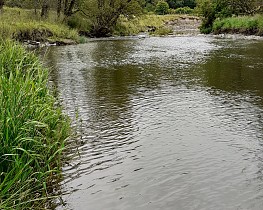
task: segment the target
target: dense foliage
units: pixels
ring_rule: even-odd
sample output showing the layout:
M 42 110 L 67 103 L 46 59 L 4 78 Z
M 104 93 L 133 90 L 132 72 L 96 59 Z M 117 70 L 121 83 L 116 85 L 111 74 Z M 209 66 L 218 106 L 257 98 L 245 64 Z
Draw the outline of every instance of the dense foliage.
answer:
M 261 1 L 255 0 L 197 0 L 197 5 L 200 13 L 203 17 L 203 22 L 201 27 L 201 31 L 204 33 L 210 33 L 212 30 L 214 21 L 218 18 L 221 18 L 219 19 L 230 17 L 234 15 L 236 16 L 239 15 L 250 15 L 256 13 L 259 8 L 260 2 Z
M 168 3 L 170 8 L 174 8 L 172 9 L 183 7 L 189 7 L 193 9 L 196 5 L 196 4 L 195 0 L 167 0 Z
M 169 13 L 182 13 L 184 14 L 192 12 L 188 8 L 193 9 L 196 5 L 195 0 L 5 0 L 5 4 L 10 7 L 17 7 L 31 9 L 35 9 L 35 15 L 39 15 L 44 19 L 48 19 L 51 10 L 56 12 L 58 18 L 62 17 L 64 21 L 68 23 L 70 27 L 77 28 L 86 35 L 99 37 L 111 35 L 116 25 L 121 14 L 130 19 L 135 16 L 139 16 L 145 12 L 155 12 L 161 15 Z M 181 10 L 174 10 L 182 7 L 186 8 Z
M 116 26 L 120 15 L 123 15 L 130 19 L 135 16 L 139 16 L 144 12 L 154 12 L 157 14 L 161 15 L 169 13 L 172 14 L 192 14 L 194 8 L 198 8 L 199 13 L 203 16 L 203 22 L 200 30 L 205 33 L 210 33 L 213 28 L 213 24 L 215 20 L 239 15 L 250 15 L 255 13 L 259 10 L 261 10 L 262 1 L 258 0 L 54 0 L 56 1 L 48 0 L 6 0 L 6 4 L 10 6 L 16 6 L 26 8 L 33 8 L 41 10 L 41 16 L 47 19 L 50 9 L 57 11 L 58 18 L 62 14 L 71 27 L 76 27 L 81 28 L 82 31 L 88 35 L 97 37 L 110 35 Z M 87 22 L 84 25 L 83 22 Z
M 169 10 L 169 6 L 167 2 L 162 0 L 163 1 L 159 1 L 156 6 L 156 11 L 155 9 L 156 14 L 162 15 L 167 14 Z
M 72 28 L 77 29 L 81 35 L 85 35 L 95 37 L 101 37 L 108 36 L 113 34 L 121 17 L 124 17 L 130 20 L 148 12 L 155 13 L 159 15 L 170 14 L 194 14 L 198 11 L 203 18 L 201 29 L 201 32 L 206 33 L 210 33 L 213 29 L 213 24 L 215 20 L 233 16 L 246 15 L 252 15 L 259 12 L 263 8 L 259 6 L 263 3 L 259 0 L 52 0 L 0 0 L 0 4 L 4 2 L 7 5 L 11 7 L 18 7 L 31 9 L 35 9 L 35 16 L 39 15 L 43 19 L 41 20 L 50 18 L 50 13 L 56 11 L 58 20 L 63 20 L 63 24 L 66 23 Z

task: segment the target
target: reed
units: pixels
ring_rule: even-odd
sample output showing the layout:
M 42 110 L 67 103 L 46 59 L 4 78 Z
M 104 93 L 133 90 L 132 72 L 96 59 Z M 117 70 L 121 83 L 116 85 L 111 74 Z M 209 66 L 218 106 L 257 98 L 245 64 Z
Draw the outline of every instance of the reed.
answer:
M 64 116 L 60 107 L 48 87 L 48 71 L 42 67 L 36 56 L 32 53 L 27 52 L 24 48 L 17 44 L 10 41 L 0 41 L 0 146 L 0 209 L 40 209 L 45 207 L 54 194 L 54 190 L 59 177 L 60 178 L 61 156 L 66 140 L 70 134 L 70 124 L 68 118 Z

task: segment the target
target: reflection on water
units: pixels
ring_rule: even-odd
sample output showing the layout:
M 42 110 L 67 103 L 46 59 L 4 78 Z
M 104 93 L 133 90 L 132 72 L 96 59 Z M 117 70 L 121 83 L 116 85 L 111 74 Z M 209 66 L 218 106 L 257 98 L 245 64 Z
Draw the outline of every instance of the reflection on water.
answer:
M 81 136 L 79 148 L 74 148 L 71 155 L 72 161 L 64 167 L 63 196 L 66 206 L 61 206 L 57 209 L 101 209 L 178 209 L 182 210 L 199 209 L 250 209 L 261 210 L 263 205 L 263 186 L 262 109 L 263 85 L 261 81 L 263 77 L 263 41 L 221 39 L 199 36 L 197 37 L 149 38 L 142 40 L 133 39 L 121 40 L 96 40 L 83 45 L 52 48 L 46 56 L 47 64 L 53 67 L 51 79 L 59 92 L 66 112 L 71 116 Z

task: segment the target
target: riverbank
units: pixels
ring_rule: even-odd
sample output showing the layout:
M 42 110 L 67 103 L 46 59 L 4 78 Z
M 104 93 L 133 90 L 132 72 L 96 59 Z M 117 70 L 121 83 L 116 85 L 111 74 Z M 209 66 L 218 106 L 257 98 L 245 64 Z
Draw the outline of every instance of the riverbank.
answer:
M 46 19 L 41 19 L 40 15 L 33 10 L 28 9 L 12 8 L 4 7 L 4 8 L 0 15 L 0 38 L 3 39 L 9 38 L 26 44 L 27 45 L 34 45 L 38 46 L 45 45 L 64 45 L 81 43 L 86 42 L 85 36 L 89 37 L 91 28 L 90 23 L 88 19 L 85 20 L 78 15 L 71 17 L 68 21 L 63 21 L 63 17 L 58 19 L 55 11 L 50 11 L 50 16 Z M 195 24 L 200 21 L 197 17 L 189 15 L 171 14 L 166 15 L 144 14 L 143 15 L 130 17 L 129 18 L 122 15 L 119 19 L 113 31 L 113 36 L 126 36 L 137 35 L 141 33 L 146 33 L 153 36 L 160 36 L 172 34 L 176 34 L 185 29 L 185 22 L 188 27 L 187 28 L 193 30 L 198 31 L 198 25 Z
M 21 9 L 17 8 L 12 8 L 4 7 L 3 11 L 1 11 L 0 18 L 0 39 L 12 39 L 21 42 L 26 42 L 30 44 L 34 44 L 47 43 L 59 45 L 74 44 L 81 42 L 81 38 L 78 33 L 77 29 L 71 29 L 66 25 L 62 21 L 62 19 L 57 19 L 55 12 L 52 16 L 52 13 L 49 18 L 44 20 L 34 13 L 34 10 Z
M 217 19 L 213 24 L 212 32 L 215 34 L 222 34 L 226 33 L 235 34 L 252 35 L 263 36 L 263 15 L 259 15 L 249 16 L 241 16 L 233 17 L 222 19 Z
M 70 134 L 70 124 L 68 119 L 63 113 L 52 93 L 47 86 L 48 82 L 48 71 L 42 67 L 37 57 L 33 54 L 28 52 L 21 46 L 10 41 L 6 41 L 0 43 L 0 110 L 0 142 L 1 146 L 0 155 L 0 209 L 38 209 L 49 208 L 48 204 L 57 188 L 57 182 L 61 175 L 61 156 L 66 140 Z
M 122 36 L 126 36 L 135 35 L 142 33 L 146 33 L 154 36 L 158 36 L 178 34 L 183 33 L 187 30 L 189 32 L 194 30 L 194 31 L 198 30 L 199 25 L 200 21 L 198 17 L 189 15 L 179 15 L 177 14 L 163 15 L 147 14 L 135 18 L 129 19 L 123 16 L 121 16 L 114 31 L 114 35 Z

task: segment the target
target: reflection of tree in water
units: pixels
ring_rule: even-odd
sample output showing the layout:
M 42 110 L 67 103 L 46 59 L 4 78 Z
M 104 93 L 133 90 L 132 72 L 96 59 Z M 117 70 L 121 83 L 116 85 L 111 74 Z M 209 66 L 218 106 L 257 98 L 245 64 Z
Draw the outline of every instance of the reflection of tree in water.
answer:
M 238 42 L 236 41 L 228 41 L 227 46 L 210 54 L 209 59 L 202 65 L 198 67 L 200 75 L 203 75 L 201 81 L 204 85 L 212 88 L 211 94 L 215 94 L 215 95 L 221 91 L 225 91 L 226 94 L 231 98 L 235 97 L 239 101 L 246 101 L 262 107 L 263 95 L 263 85 L 262 81 L 263 75 L 263 62 L 262 64 L 263 56 L 262 52 L 263 46 L 263 42 L 256 42 L 248 43 L 250 41 L 242 40 Z
M 238 129 L 244 133 L 249 133 L 248 137 L 243 136 L 240 140 L 241 141 L 236 143 L 240 150 L 244 151 L 244 156 L 257 162 L 258 169 L 253 170 L 248 167 L 241 170 L 245 173 L 250 170 L 253 172 L 257 171 L 253 179 L 258 180 L 258 189 L 260 193 L 263 189 L 263 157 L 262 153 L 263 123 L 263 85 L 262 81 L 263 75 L 263 56 L 262 52 L 263 46 L 263 42 L 241 43 L 233 43 L 231 41 L 229 46 L 211 53 L 207 62 L 199 67 L 199 73 L 204 76 L 201 81 L 205 86 L 212 87 L 208 91 L 213 97 L 213 106 L 215 110 L 223 112 L 221 114 L 218 112 L 211 113 L 217 116 L 224 123 L 225 118 L 220 118 L 220 116 L 227 116 L 231 119 L 234 119 Z M 248 145 L 240 143 L 247 141 Z M 250 146 L 254 141 L 255 147 Z
M 127 41 L 119 41 L 97 42 L 96 47 L 92 53 L 92 58 L 98 65 L 92 69 L 92 75 L 91 79 L 92 83 L 92 87 L 91 100 L 94 108 L 93 112 L 101 119 L 108 118 L 108 121 L 117 119 L 121 116 L 126 116 L 127 118 L 131 118 L 132 100 L 134 96 L 140 94 L 138 90 L 142 87 L 152 90 L 158 87 L 161 78 L 157 71 L 156 66 L 148 67 L 131 60 L 131 54 L 135 53 L 133 48 L 134 44 L 137 44 L 135 40 L 127 42 Z
M 263 65 L 262 61 L 263 59 L 262 48 L 263 42 L 256 43 L 244 45 L 237 47 L 233 46 L 235 43 L 230 43 L 230 47 L 226 47 L 221 50 L 216 51 L 210 55 L 210 59 L 203 65 L 200 67 L 205 71 L 204 76 L 205 76 L 204 81 L 205 80 L 208 86 L 228 91 L 239 91 L 237 90 L 246 91 L 251 91 L 256 90 L 260 96 L 263 96 L 263 84 L 261 79 L 263 75 L 262 68 L 263 70 Z M 236 43 L 238 45 L 241 43 Z
M 111 64 L 115 62 L 120 62 L 120 61 L 128 59 L 129 55 L 129 54 L 134 52 L 134 47 L 137 43 L 136 44 L 136 40 L 115 40 L 111 41 L 98 41 L 92 44 L 96 45 L 95 46 L 91 54 L 92 59 L 100 64 L 107 64 L 108 62 Z
M 98 64 L 92 70 L 92 75 L 90 79 L 90 83 L 89 88 L 92 87 L 92 90 L 89 94 L 92 111 L 92 115 L 95 119 L 92 121 L 97 122 L 103 121 L 110 123 L 119 120 L 125 116 L 128 118 L 131 114 L 129 108 L 130 110 L 130 96 L 132 93 L 128 90 L 127 78 L 132 78 L 133 76 L 128 71 L 124 71 L 121 67 L 118 66 L 118 62 L 126 60 L 132 47 L 132 41 L 129 49 L 126 44 L 121 41 L 109 41 L 107 42 L 97 42 L 95 47 L 92 52 L 91 57 Z
M 236 46 L 241 43 L 233 43 L 228 47 L 224 48 L 221 50 L 216 51 L 210 55 L 210 59 L 206 63 L 200 67 L 204 73 L 203 82 L 210 87 L 212 87 L 215 91 L 210 91 L 211 95 L 212 94 L 220 93 L 220 91 L 225 91 L 228 95 L 229 99 L 233 99 L 239 104 L 243 104 L 247 103 L 250 104 L 250 111 L 255 104 L 258 108 L 253 109 L 255 113 L 250 113 L 257 118 L 250 126 L 256 125 L 255 129 L 260 133 L 262 129 L 261 126 L 263 122 L 263 115 L 261 112 L 263 101 L 263 85 L 262 81 L 263 75 L 263 62 L 262 64 L 263 56 L 262 52 L 263 46 L 263 42 L 254 42 L 250 44 L 246 43 L 240 46 Z

